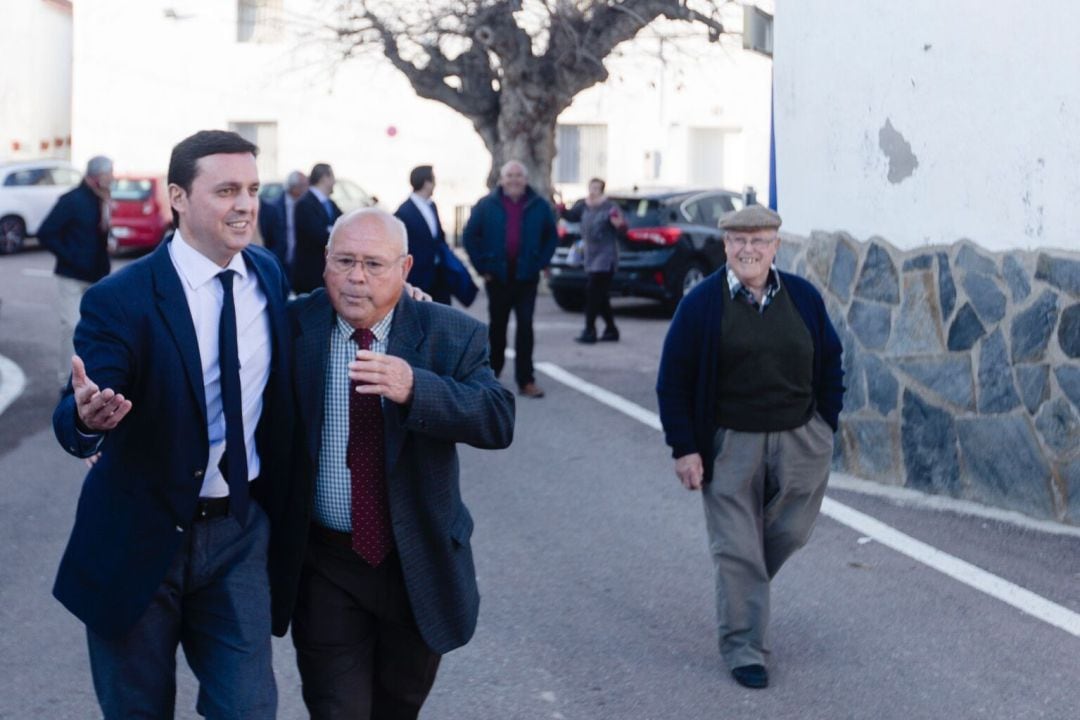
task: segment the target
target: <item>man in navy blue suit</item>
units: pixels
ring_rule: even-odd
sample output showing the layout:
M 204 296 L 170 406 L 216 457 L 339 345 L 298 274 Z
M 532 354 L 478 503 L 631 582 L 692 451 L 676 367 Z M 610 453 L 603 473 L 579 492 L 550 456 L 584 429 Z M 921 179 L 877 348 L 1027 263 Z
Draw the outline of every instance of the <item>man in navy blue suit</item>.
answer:
M 331 229 L 342 212 L 330 197 L 335 186 L 335 177 L 330 164 L 318 163 L 313 167 L 309 177 L 309 190 L 297 202 L 295 210 L 295 222 L 296 242 L 292 286 L 297 293 L 307 293 L 323 285 L 323 271 L 325 267 L 325 250 Z
M 285 491 L 291 423 L 285 277 L 277 260 L 266 249 L 251 246 L 258 210 L 257 148 L 234 133 L 204 130 L 180 142 L 172 152 L 167 178 L 176 231 L 171 241 L 86 291 L 75 333 L 71 380 L 52 418 L 61 447 L 77 457 L 97 458 L 84 481 L 73 530 L 55 581 L 54 595 L 86 625 L 92 677 L 105 718 L 174 717 L 176 651 L 179 644 L 200 684 L 198 711 L 210 718 L 274 718 L 277 694 L 271 664 L 271 601 L 268 568 L 269 528 Z
M 287 277 L 291 279 L 296 247 L 295 216 L 295 207 L 297 202 L 308 190 L 308 177 L 299 171 L 295 170 L 290 172 L 285 181 L 283 191 L 278 197 L 269 202 L 260 202 L 258 227 L 265 247 L 275 255 L 285 268 Z
M 470 306 L 478 293 L 478 289 L 464 263 L 456 256 L 447 243 L 436 205 L 431 198 L 436 184 L 432 166 L 422 165 L 413 169 L 410 174 L 410 181 L 413 191 L 397 210 L 394 215 L 403 222 L 406 228 L 410 252 L 414 259 L 413 267 L 409 274 L 409 283 L 429 293 L 435 301 L 449 305 L 453 296 L 466 306 Z
M 435 179 L 432 166 L 422 165 L 413 169 L 410 174 L 411 194 L 394 213 L 405 225 L 408 237 L 409 250 L 414 261 L 409 276 L 410 283 L 426 291 L 438 302 L 451 304 L 449 285 L 444 278 L 440 260 L 445 242 L 445 235 L 432 197 L 435 185 Z

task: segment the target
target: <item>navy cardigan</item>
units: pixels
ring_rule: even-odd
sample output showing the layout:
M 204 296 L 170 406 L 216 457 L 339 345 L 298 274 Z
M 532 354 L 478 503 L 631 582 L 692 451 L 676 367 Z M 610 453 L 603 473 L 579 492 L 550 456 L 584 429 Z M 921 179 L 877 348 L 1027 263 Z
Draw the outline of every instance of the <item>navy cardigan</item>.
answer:
M 703 457 L 706 483 L 711 479 L 712 467 L 711 458 L 713 438 L 716 429 L 715 404 L 721 342 L 721 326 L 724 306 L 722 293 L 728 292 L 726 264 L 712 274 L 683 298 L 668 330 L 662 353 L 656 390 L 665 438 L 675 458 L 698 452 Z M 815 409 L 835 432 L 842 407 L 843 391 L 842 346 L 827 314 L 822 297 L 808 281 L 796 275 L 780 272 L 782 291 L 788 293 L 811 335 L 814 347 L 813 385 Z

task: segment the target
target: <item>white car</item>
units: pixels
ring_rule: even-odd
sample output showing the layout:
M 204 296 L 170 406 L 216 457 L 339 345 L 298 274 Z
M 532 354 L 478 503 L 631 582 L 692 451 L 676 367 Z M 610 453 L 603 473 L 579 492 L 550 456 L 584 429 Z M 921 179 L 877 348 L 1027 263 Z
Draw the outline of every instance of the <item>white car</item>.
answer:
M 26 237 L 36 235 L 41 224 L 60 196 L 81 182 L 82 176 L 70 163 L 60 160 L 41 160 L 0 164 L 0 254 L 13 253 L 22 248 Z

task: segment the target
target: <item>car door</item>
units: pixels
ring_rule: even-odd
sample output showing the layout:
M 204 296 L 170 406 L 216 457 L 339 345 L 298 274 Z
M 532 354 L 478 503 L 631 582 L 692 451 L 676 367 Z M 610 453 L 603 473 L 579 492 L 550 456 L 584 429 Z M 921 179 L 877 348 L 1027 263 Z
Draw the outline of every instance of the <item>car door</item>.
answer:
M 49 167 L 25 167 L 11 172 L 4 181 L 4 190 L 7 200 L 5 212 L 20 216 L 25 223 L 27 235 L 35 235 L 41 223 L 54 204 L 58 195 Z

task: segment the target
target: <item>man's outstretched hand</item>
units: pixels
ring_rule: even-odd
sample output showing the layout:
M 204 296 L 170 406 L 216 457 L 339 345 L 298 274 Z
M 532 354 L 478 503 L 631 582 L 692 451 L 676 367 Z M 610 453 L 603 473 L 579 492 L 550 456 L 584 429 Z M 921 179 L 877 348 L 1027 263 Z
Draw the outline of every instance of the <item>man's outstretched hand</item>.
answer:
M 81 430 L 97 433 L 102 433 L 114 429 L 132 408 L 132 402 L 110 389 L 101 390 L 87 375 L 84 364 L 79 355 L 73 355 L 72 360 L 72 382 L 77 412 Z

